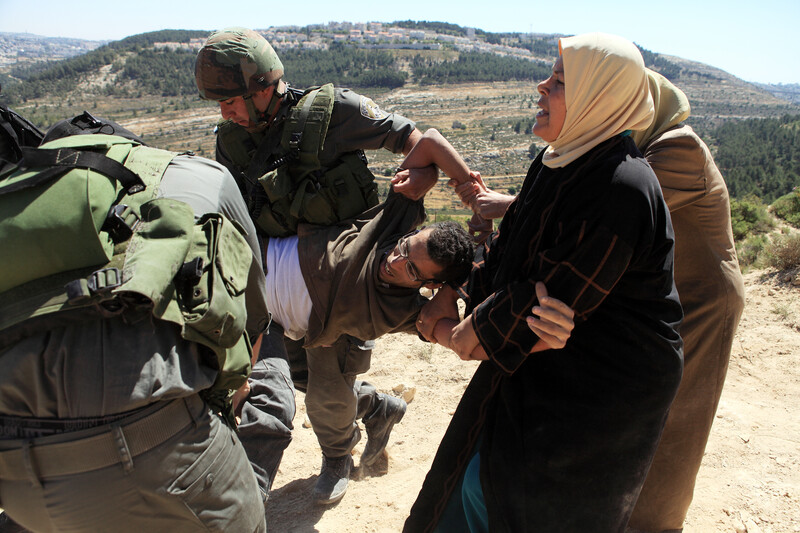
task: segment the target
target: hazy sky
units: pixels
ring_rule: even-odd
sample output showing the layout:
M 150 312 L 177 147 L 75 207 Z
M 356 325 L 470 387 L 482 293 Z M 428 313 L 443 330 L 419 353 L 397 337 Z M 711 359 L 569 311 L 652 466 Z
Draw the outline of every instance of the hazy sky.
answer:
M 117 40 L 127 36 L 160 29 L 185 29 L 210 30 L 236 25 L 257 28 L 284 25 L 303 25 L 339 21 L 358 22 L 408 20 L 442 21 L 494 32 L 529 32 L 575 34 L 593 31 L 612 33 L 625 37 L 654 52 L 678 56 L 718 67 L 748 81 L 771 83 L 800 83 L 800 0 L 672 0 L 656 2 L 604 2 L 600 0 L 541 2 L 517 0 L 450 1 L 442 0 L 366 1 L 356 0 L 295 0 L 276 2 L 248 0 L 219 1 L 145 0 L 122 2 L 111 0 L 0 0 L 0 31 L 101 40 Z

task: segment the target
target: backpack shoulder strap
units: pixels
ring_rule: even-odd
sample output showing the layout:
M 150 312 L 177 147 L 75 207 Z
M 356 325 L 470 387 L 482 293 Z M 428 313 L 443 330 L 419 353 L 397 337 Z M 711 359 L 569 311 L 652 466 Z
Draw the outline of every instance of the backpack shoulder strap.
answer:
M 320 91 L 319 87 L 308 92 L 301 100 L 298 104 L 299 109 L 296 115 L 296 123 L 289 133 L 288 142 L 290 149 L 299 150 L 303 135 L 311 110 L 313 104 L 317 95 Z
M 0 169 L 12 166 L 22 157 L 22 148 L 28 146 L 39 146 L 45 134 L 32 123 L 3 104 L 0 104 Z
M 61 148 L 51 149 L 22 147 L 22 160 L 17 164 L 21 168 L 40 168 L 50 167 L 31 178 L 15 182 L 0 188 L 0 195 L 15 192 L 26 188 L 37 187 L 62 175 L 73 168 L 82 168 L 94 170 L 118 181 L 129 195 L 144 190 L 145 185 L 141 178 L 122 164 L 100 153 L 86 150 L 78 150 L 70 148 Z

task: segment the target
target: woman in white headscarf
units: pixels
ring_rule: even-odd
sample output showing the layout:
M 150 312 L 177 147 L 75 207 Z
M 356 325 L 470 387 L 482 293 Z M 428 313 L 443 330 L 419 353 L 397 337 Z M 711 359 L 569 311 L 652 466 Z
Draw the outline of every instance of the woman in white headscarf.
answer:
M 479 366 L 458 407 L 406 525 L 405 531 L 593 532 L 623 532 L 642 484 L 682 372 L 681 339 L 676 330 L 683 314 L 672 277 L 673 232 L 657 179 L 629 137 L 630 130 L 645 129 L 653 119 L 653 104 L 642 58 L 635 45 L 618 37 L 596 33 L 560 39 L 560 54 L 550 78 L 539 84 L 540 101 L 534 132 L 550 144 L 532 163 L 519 196 L 509 208 L 497 232 L 488 240 L 465 288 L 468 315 L 459 322 L 455 310 L 456 290 L 442 289 L 421 315 L 424 324 L 436 323 L 437 338 L 445 325 L 452 328 L 449 344 L 462 358 L 488 359 Z M 537 301 L 536 282 L 544 281 L 550 294 L 575 310 L 575 329 L 563 350 L 542 350 L 542 343 L 525 319 Z

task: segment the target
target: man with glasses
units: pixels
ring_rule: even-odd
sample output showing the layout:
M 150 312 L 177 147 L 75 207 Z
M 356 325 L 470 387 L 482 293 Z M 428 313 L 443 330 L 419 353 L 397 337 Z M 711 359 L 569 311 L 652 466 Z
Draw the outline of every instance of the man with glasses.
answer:
M 308 380 L 305 401 L 308 415 L 323 452 L 323 467 L 314 496 L 321 503 L 333 503 L 344 496 L 353 462 L 351 452 L 361 436 L 355 420 L 363 418 L 368 435 L 367 444 L 360 458 L 361 465 L 371 465 L 382 455 L 394 425 L 402 419 L 406 409 L 404 401 L 388 396 L 400 407 L 371 423 L 370 411 L 386 407 L 368 405 L 368 395 L 353 393 L 356 376 L 369 370 L 371 350 L 361 350 L 350 338 L 375 339 L 386 333 L 406 332 L 416 334 L 416 320 L 420 309 L 428 300 L 420 294 L 420 288 L 437 289 L 445 283 L 458 283 L 464 279 L 472 264 L 474 245 L 468 233 L 452 220 L 407 232 L 425 219 L 423 203 L 391 191 L 386 201 L 354 219 L 330 226 L 300 225 L 297 236 L 265 239 L 268 304 L 275 324 L 282 326 L 285 335 L 294 340 L 304 339 L 308 364 Z

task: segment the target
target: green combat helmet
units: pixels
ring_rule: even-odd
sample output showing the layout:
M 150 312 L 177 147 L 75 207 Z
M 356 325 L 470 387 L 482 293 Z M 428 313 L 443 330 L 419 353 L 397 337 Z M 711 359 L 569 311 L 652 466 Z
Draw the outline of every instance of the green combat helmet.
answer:
M 195 65 L 196 84 L 203 99 L 222 101 L 238 96 L 247 96 L 277 83 L 284 74 L 283 66 L 275 51 L 265 38 L 253 30 L 237 27 L 231 27 L 212 33 L 198 54 Z

